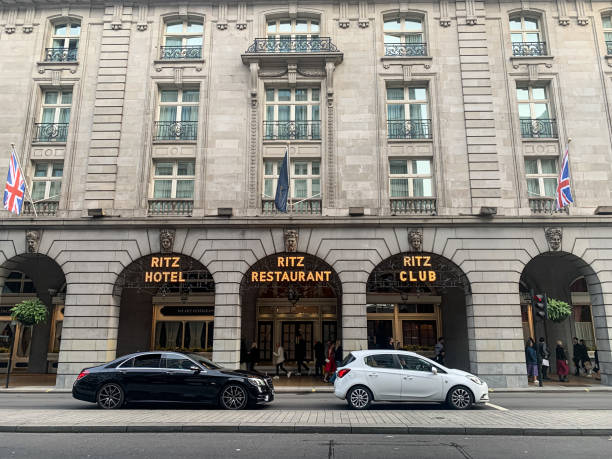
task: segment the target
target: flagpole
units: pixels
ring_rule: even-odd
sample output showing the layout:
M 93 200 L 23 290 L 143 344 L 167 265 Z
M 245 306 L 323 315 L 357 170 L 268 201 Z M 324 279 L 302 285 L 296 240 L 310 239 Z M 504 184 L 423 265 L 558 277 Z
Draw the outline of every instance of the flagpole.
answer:
M 288 196 L 287 198 L 289 210 L 289 214 L 291 217 L 292 212 L 291 193 L 291 172 L 290 151 L 290 143 L 291 145 L 290 139 L 288 139 L 287 150 L 287 166 L 288 188 Z
M 36 207 L 32 199 L 27 182 L 27 178 L 25 175 L 24 169 L 21 166 L 21 164 L 19 156 L 16 151 L 14 143 L 11 143 L 12 153 L 14 153 L 17 162 L 17 166 L 23 175 L 26 193 L 28 196 L 31 204 L 36 219 L 37 217 Z

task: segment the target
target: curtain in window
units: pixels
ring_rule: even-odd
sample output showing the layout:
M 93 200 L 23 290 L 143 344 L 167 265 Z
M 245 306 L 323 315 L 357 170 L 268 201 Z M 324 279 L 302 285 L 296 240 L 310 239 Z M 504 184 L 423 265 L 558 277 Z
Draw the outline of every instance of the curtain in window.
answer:
M 54 123 L 55 113 L 55 108 L 44 108 L 43 110 L 42 119 L 42 123 Z
M 527 179 L 527 183 L 528 197 L 535 197 L 540 196 L 539 184 L 538 179 Z
M 545 196 L 550 197 L 556 197 L 557 179 L 555 178 L 551 178 L 549 179 L 544 179 L 544 188 Z
M 307 180 L 301 179 L 299 180 L 294 180 L 293 183 L 293 197 L 298 198 L 304 198 L 308 197 L 307 192 Z
M 390 163 L 390 174 L 408 174 L 407 163 L 405 160 L 391 160 Z
M 61 180 L 52 180 L 50 184 L 49 198 L 52 198 L 59 199 L 60 192 L 61 188 Z
M 170 348 L 181 347 L 181 336 L 180 338 L 182 323 L 180 322 L 166 322 L 166 346 L 164 347 Z
M 46 186 L 46 182 L 44 181 L 34 181 L 32 185 L 32 200 L 37 201 L 43 199 L 44 199 L 45 190 Z
M 187 329 L 189 332 L 189 342 L 185 344 L 188 349 L 201 349 L 202 343 L 206 338 L 201 336 L 206 333 L 204 328 L 205 322 L 189 322 L 185 325 L 187 326 L 186 333 L 187 335 Z
M 390 179 L 390 193 L 391 197 L 409 197 L 409 181 L 406 177 L 401 179 Z
M 171 180 L 154 180 L 154 198 L 161 199 L 167 199 L 171 198 L 171 194 L 172 182 Z
M 422 34 L 408 34 L 404 37 L 406 38 L 406 43 L 409 44 L 418 44 L 422 43 Z
M 183 199 L 193 199 L 194 181 L 192 180 L 179 180 L 177 182 L 176 197 Z

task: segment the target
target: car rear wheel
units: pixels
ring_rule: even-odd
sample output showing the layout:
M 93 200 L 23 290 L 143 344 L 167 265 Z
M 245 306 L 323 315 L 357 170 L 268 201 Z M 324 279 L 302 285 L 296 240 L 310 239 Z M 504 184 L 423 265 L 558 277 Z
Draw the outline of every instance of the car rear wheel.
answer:
M 456 386 L 450 390 L 447 396 L 447 403 L 451 408 L 459 410 L 469 409 L 473 403 L 473 396 L 470 390 L 463 386 Z
M 220 402 L 221 406 L 225 409 L 232 410 L 239 410 L 243 409 L 247 406 L 248 402 L 248 396 L 245 389 L 241 386 L 237 384 L 230 384 L 223 389 L 220 396 Z
M 372 401 L 372 395 L 370 391 L 365 387 L 361 386 L 357 386 L 350 390 L 347 396 L 347 401 L 351 409 L 359 410 L 363 410 L 368 408 Z
M 125 398 L 123 388 L 122 390 L 121 386 L 115 383 L 107 383 L 102 386 L 98 392 L 96 399 L 97 404 L 99 408 L 106 409 L 116 409 L 121 407 L 124 403 Z

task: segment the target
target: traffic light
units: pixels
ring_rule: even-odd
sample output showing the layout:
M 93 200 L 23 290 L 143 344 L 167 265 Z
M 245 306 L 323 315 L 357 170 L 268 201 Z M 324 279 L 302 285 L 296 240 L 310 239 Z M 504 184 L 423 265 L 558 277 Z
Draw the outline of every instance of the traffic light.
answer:
M 547 304 L 547 298 L 546 294 L 535 294 L 533 297 L 533 302 L 534 312 L 536 316 L 543 320 L 548 319 Z

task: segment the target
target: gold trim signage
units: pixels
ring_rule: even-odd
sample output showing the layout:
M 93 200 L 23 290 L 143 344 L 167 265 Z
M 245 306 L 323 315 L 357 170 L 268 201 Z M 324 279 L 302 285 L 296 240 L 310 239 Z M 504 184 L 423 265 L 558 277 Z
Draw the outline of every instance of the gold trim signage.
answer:
M 404 270 L 398 272 L 400 282 L 434 282 L 437 280 L 438 276 L 436 271 L 432 269 L 412 269 L 408 270 Z M 431 256 L 419 255 L 414 256 L 403 256 L 403 266 L 411 268 L 431 268 Z
M 254 283 L 277 282 L 331 282 L 332 270 L 308 270 L 304 262 L 305 256 L 278 256 L 276 262 L 276 266 L 279 270 L 259 271 L 251 271 L 250 281 Z M 286 268 L 303 268 L 301 269 L 288 269 Z
M 144 279 L 145 283 L 181 283 L 185 282 L 180 262 L 182 257 L 172 256 L 151 256 L 150 268 L 156 268 L 164 270 L 149 270 L 144 272 Z

